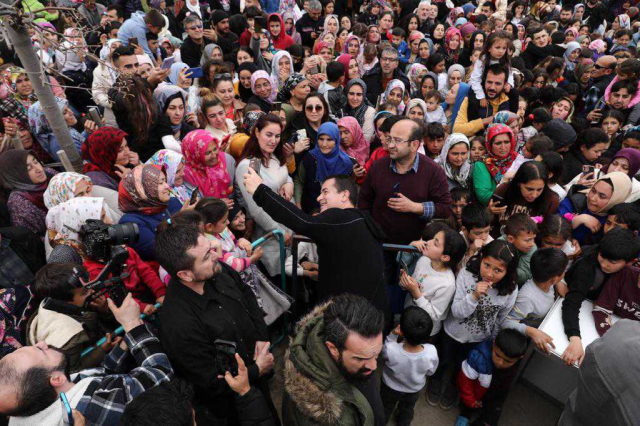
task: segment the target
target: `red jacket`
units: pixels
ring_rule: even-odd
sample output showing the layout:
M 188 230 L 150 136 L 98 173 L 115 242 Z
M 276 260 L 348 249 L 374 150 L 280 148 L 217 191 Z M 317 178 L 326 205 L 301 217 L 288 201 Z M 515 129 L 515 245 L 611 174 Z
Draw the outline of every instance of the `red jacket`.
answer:
M 127 272 L 131 275 L 125 281 L 125 287 L 132 295 L 140 307 L 142 312 L 145 308 L 149 304 L 138 299 L 143 296 L 149 289 L 153 294 L 156 300 L 166 294 L 166 286 L 160 279 L 155 271 L 145 262 L 140 257 L 133 248 L 127 247 L 129 253 L 129 257 L 127 261 Z M 88 259 L 83 263 L 89 274 L 91 280 L 95 279 L 104 268 L 105 264 Z
M 284 22 L 279 13 L 274 13 L 269 15 L 268 23 L 273 16 L 277 17 L 280 23 L 281 29 L 280 33 L 279 33 L 277 38 L 272 36 L 272 40 L 274 48 L 278 50 L 287 50 L 290 46 L 294 44 L 292 37 L 287 34 L 285 29 Z M 269 30 L 269 28 L 266 29 Z

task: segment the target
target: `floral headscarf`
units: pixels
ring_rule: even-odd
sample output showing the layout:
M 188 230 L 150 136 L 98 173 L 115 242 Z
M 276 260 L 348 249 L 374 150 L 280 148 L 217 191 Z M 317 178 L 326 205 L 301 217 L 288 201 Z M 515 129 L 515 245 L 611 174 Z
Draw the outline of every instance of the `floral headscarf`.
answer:
M 358 42 L 358 53 L 360 53 L 361 48 L 361 44 L 360 40 L 357 36 L 353 35 L 349 35 L 351 36 L 348 36 L 345 42 L 343 49 L 343 53 L 348 53 L 348 46 L 350 42 L 350 41 L 355 40 Z
M 244 115 L 243 120 L 242 127 L 246 135 L 250 135 L 258 120 L 261 116 L 266 114 L 262 111 L 250 111 Z
M 380 103 L 386 103 L 388 98 L 391 91 L 397 88 L 400 88 L 402 92 L 402 100 L 398 106 L 397 105 L 399 115 L 403 115 L 405 107 L 404 102 L 405 90 L 405 86 L 403 82 L 398 79 L 394 79 L 389 82 L 385 91 L 381 97 Z
M 290 75 L 293 71 L 293 61 L 290 53 L 285 50 L 281 50 L 274 54 L 272 59 L 272 63 L 271 76 L 272 86 L 275 81 L 278 90 L 282 89 L 285 82 L 281 82 L 279 73 L 280 69 L 279 61 L 284 57 L 289 58 L 290 68 Z
M 183 155 L 174 151 L 165 149 L 156 152 L 145 164 L 160 166 L 165 172 L 168 185 L 170 186 L 173 194 L 172 195 L 179 199 L 182 204 L 186 203 L 191 198 L 191 191 L 183 184 L 179 186 L 175 185 L 176 174 L 180 164 L 184 165 L 185 161 Z
M 0 79 L 4 82 L 12 95 L 17 100 L 22 104 L 24 108 L 28 110 L 31 105 L 37 101 L 37 97 L 34 92 L 27 96 L 21 96 L 18 92 L 16 88 L 16 82 L 20 75 L 27 75 L 26 70 L 20 67 L 15 66 L 11 66 L 2 71 L 0 75 Z
M 459 169 L 455 170 L 448 161 L 448 153 L 452 147 L 460 143 L 464 143 L 470 151 L 470 143 L 468 139 L 464 134 L 458 133 L 452 133 L 446 140 L 439 156 L 436 160 L 436 163 L 440 165 L 444 170 L 447 177 L 448 178 L 456 182 L 461 186 L 468 189 L 469 183 L 468 179 L 471 171 L 471 164 L 468 157 Z
M 300 83 L 308 79 L 302 74 L 298 73 L 292 73 L 284 83 L 283 87 L 281 89 L 278 94 L 278 100 L 282 102 L 288 102 L 291 97 L 291 91 L 295 89 Z
M 273 40 L 271 35 L 269 31 L 263 28 L 262 33 L 262 34 L 266 36 L 268 40 L 269 43 L 267 48 L 266 51 L 272 54 L 276 54 L 276 50 L 273 44 Z M 284 31 L 284 28 L 282 28 L 281 31 Z
M 208 132 L 203 130 L 196 130 L 187 134 L 182 142 L 182 153 L 185 158 L 185 179 L 194 186 L 198 186 L 202 195 L 206 197 L 227 198 L 232 192 L 231 179 L 227 171 L 226 164 L 226 160 L 224 152 L 218 152 L 218 163 L 213 167 L 207 166 L 205 162 L 205 153 L 210 144 L 213 143 L 219 147 L 220 142 Z
M 121 180 L 115 172 L 115 165 L 120 147 L 124 138 L 128 136 L 124 131 L 110 126 L 104 126 L 99 128 L 90 135 L 82 146 L 82 157 L 85 161 L 82 171 L 84 173 L 95 171 L 106 173 L 117 181 Z
M 251 77 L 251 89 L 255 96 L 259 96 L 256 91 L 255 87 L 257 80 L 262 79 L 266 79 L 271 85 L 271 92 L 269 96 L 264 100 L 271 103 L 275 100 L 277 93 L 277 88 L 278 84 L 274 84 L 267 72 L 263 70 L 256 71 Z
M 73 172 L 62 172 L 52 177 L 44 194 L 44 203 L 47 208 L 50 209 L 71 199 L 76 198 L 74 193 L 77 185 L 80 181 L 85 181 L 89 186 L 93 185 L 91 179 L 87 176 Z
M 421 74 L 429 70 L 422 64 L 418 63 L 414 63 L 408 67 L 407 76 L 409 77 L 411 88 L 411 93 L 418 91 L 419 78 Z
M 46 219 L 46 224 L 48 229 L 55 232 L 50 233 L 50 239 L 59 243 L 68 242 L 80 242 L 79 232 L 88 219 L 100 220 L 105 209 L 105 203 L 104 198 L 98 197 L 79 197 L 73 198 L 53 207 L 48 213 Z
M 622 29 L 630 30 L 631 28 L 631 21 L 630 17 L 626 14 L 620 14 L 619 16 L 618 14 L 618 19 L 621 30 Z
M 353 142 L 351 146 L 342 148 L 347 154 L 347 155 L 356 159 L 360 165 L 364 165 L 368 159 L 370 154 L 370 142 L 365 139 L 361 126 L 355 117 L 346 116 L 338 120 L 338 126 L 347 129 L 353 138 Z
M 159 199 L 158 187 L 162 178 L 165 174 L 159 166 L 145 164 L 136 166 L 133 170 L 123 177 L 119 184 L 118 197 L 119 209 L 123 212 L 141 213 L 147 215 L 155 215 L 161 213 L 166 210 L 169 202 L 164 202 Z
M 488 126 L 485 145 L 487 154 L 483 161 L 489 172 L 497 184 L 500 183 L 503 176 L 508 170 L 517 156 L 515 151 L 516 141 L 511 128 L 504 124 L 492 124 Z M 511 140 L 511 146 L 509 154 L 503 158 L 496 157 L 491 148 L 492 140 L 497 136 L 502 134 L 508 134 Z

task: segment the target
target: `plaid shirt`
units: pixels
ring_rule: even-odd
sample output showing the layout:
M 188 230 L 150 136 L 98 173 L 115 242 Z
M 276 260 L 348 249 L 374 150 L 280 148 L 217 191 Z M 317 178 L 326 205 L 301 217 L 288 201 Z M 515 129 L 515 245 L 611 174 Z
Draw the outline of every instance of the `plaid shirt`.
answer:
M 600 90 L 598 87 L 592 85 L 585 94 L 583 98 L 585 104 L 584 109 L 584 113 L 588 113 L 595 109 L 598 102 L 602 97 L 602 93 L 601 95 Z
M 14 118 L 20 121 L 27 129 L 29 128 L 28 113 L 27 109 L 17 100 L 10 96 L 0 102 L 0 110 L 3 114 L 3 116 L 10 117 Z
M 118 344 L 103 361 L 102 367 L 82 371 L 72 376 L 72 382 L 77 383 L 81 380 L 90 378 L 91 382 L 75 408 L 83 414 L 88 424 L 97 425 L 117 425 L 127 404 L 134 398 L 146 390 L 164 382 L 168 382 L 173 375 L 173 370 L 166 355 L 162 352 L 162 347 L 157 337 L 153 335 L 146 325 L 140 325 L 132 330 L 123 337 L 130 351 L 123 351 Z M 131 354 L 134 358 L 136 366 L 131 371 L 130 368 Z

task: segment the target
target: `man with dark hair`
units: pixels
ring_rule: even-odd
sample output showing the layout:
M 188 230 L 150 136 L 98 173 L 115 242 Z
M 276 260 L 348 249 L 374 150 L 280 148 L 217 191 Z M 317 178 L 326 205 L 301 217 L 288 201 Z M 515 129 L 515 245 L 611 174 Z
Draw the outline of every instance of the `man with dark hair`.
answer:
M 216 358 L 221 340 L 233 342 L 237 353 L 247 365 L 249 382 L 264 394 L 274 420 L 279 418 L 270 397 L 268 379 L 273 367 L 274 357 L 269 351 L 270 343 L 263 313 L 252 290 L 245 284 L 237 272 L 224 263 L 218 261 L 218 255 L 211 243 L 195 225 L 161 224 L 155 240 L 156 258 L 169 274 L 171 279 L 160 316 L 159 334 L 167 354 L 178 375 L 194 385 L 196 398 L 203 405 L 196 408 L 198 424 L 211 424 L 216 419 L 226 419 L 230 422 L 238 421 L 239 413 L 234 402 L 234 394 L 222 377 L 226 372 L 220 370 Z
M 505 92 L 505 88 L 508 78 L 508 70 L 504 67 L 498 64 L 494 64 L 489 66 L 483 81 L 483 86 L 486 98 L 488 104 L 486 108 L 480 107 L 480 102 L 473 91 L 470 91 L 468 96 L 462 102 L 458 115 L 454 124 L 454 132 L 462 133 L 469 137 L 476 135 L 482 135 L 488 125 L 492 123 L 494 115 L 501 111 L 509 111 L 509 97 Z
M 382 247 L 383 233 L 369 214 L 356 209 L 357 197 L 357 185 L 347 176 L 331 176 L 323 182 L 318 200 L 320 204 L 320 214 L 313 216 L 308 215 L 270 190 L 267 186 L 262 184 L 262 179 L 250 168 L 244 177 L 244 185 L 256 203 L 276 221 L 286 226 L 295 232 L 313 239 L 318 248 L 319 264 L 318 287 L 319 301 L 347 292 L 362 296 L 383 312 L 388 312 L 388 302 L 384 285 L 384 271 L 382 263 Z
M 103 20 L 102 18 L 101 22 L 104 27 L 108 23 L 118 22 L 120 24 L 124 24 L 124 13 L 121 7 L 114 5 L 110 5 L 106 7 L 103 16 Z
M 563 4 L 559 16 L 559 22 L 558 31 L 563 33 L 567 30 L 570 25 L 570 22 L 573 15 L 573 6 L 569 4 Z
M 327 80 L 321 83 L 318 89 L 318 93 L 323 95 L 329 107 L 331 116 L 335 119 L 341 115 L 343 110 L 347 104 L 347 99 L 343 84 L 345 79 L 345 68 L 342 63 L 335 61 L 327 65 L 326 70 Z
M 398 68 L 399 62 L 399 55 L 398 50 L 392 47 L 388 47 L 383 50 L 378 63 L 361 78 L 367 84 L 367 91 L 366 96 L 373 105 L 377 105 L 378 99 L 386 89 L 389 82 L 394 79 L 402 81 L 405 87 L 405 93 L 410 92 L 410 82 L 405 73 Z
M 383 347 L 382 332 L 384 319 L 383 314 L 360 296 L 345 294 L 318 306 L 298 323 L 296 335 L 292 337 L 285 361 L 285 385 L 283 400 L 283 420 L 285 425 L 322 424 L 349 425 L 362 423 L 363 418 L 369 419 L 367 424 L 384 425 L 384 411 L 374 373 L 377 368 L 377 359 Z
M 229 55 L 237 48 L 238 36 L 230 30 L 229 20 L 229 16 L 224 10 L 216 10 L 212 12 L 211 19 L 211 30 L 205 30 L 205 35 L 210 34 L 211 41 L 219 46 L 225 56 Z
M 192 14 L 183 20 L 183 25 L 187 35 L 180 49 L 182 61 L 192 68 L 199 67 L 205 45 L 203 25 L 202 21 L 199 16 L 195 14 Z
M 125 407 L 132 399 L 158 384 L 169 381 L 173 371 L 167 357 L 162 351 L 159 341 L 142 321 L 138 305 L 129 294 L 119 308 L 109 299 L 109 307 L 125 332 L 123 343 L 112 350 L 104 361 L 102 368 L 81 371 L 71 379 L 68 373 L 69 362 L 59 350 L 41 342 L 34 346 L 25 346 L 6 356 L 0 362 L 0 413 L 14 417 L 15 424 L 34 425 L 61 424 L 61 411 L 60 394 L 64 392 L 71 407 L 84 416 L 88 425 L 117 425 Z M 135 359 L 135 368 L 129 372 L 129 368 Z
M 157 9 L 151 9 L 146 13 L 138 11 L 125 21 L 118 32 L 118 37 L 122 42 L 124 46 L 128 46 L 130 39 L 136 38 L 139 46 L 143 49 L 145 53 L 152 57 L 154 57 L 147 44 L 146 33 L 151 32 L 157 34 L 161 31 L 165 24 L 163 16 Z

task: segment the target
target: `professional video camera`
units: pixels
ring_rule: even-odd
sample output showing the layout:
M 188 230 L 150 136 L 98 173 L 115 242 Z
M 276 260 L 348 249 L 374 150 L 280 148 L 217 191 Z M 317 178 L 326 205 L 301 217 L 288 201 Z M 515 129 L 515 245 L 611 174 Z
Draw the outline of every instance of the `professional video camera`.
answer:
M 139 230 L 137 224 L 107 225 L 100 220 L 89 220 L 81 228 L 80 232 L 88 256 L 97 261 L 109 262 L 94 281 L 87 282 L 89 278 L 86 271 L 75 268 L 74 273 L 69 280 L 69 284 L 75 288 L 86 288 L 90 294 L 84 301 L 84 305 L 80 307 L 61 301 L 45 297 L 43 307 L 66 315 L 81 315 L 90 309 L 91 302 L 108 293 L 109 297 L 119 308 L 127 295 L 123 280 L 129 277 L 129 273 L 125 272 L 126 264 L 129 254 L 127 249 L 121 244 L 134 243 L 139 239 Z

